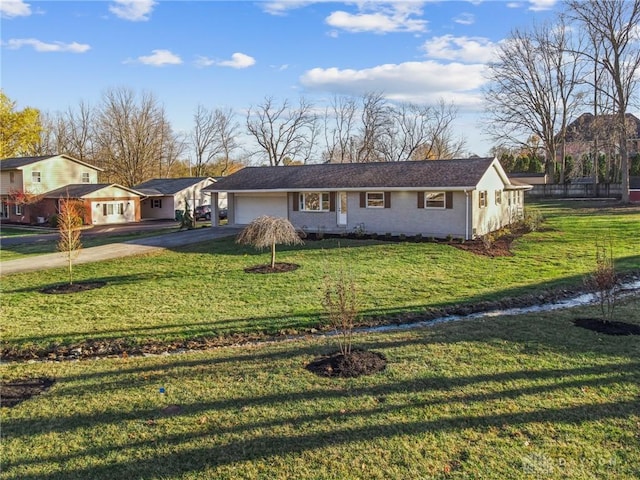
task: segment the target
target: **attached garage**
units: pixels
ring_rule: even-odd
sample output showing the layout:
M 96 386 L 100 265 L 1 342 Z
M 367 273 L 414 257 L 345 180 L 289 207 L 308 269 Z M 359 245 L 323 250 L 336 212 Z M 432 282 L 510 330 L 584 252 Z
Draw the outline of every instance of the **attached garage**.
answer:
M 268 194 L 270 193 L 258 194 L 240 194 L 236 193 L 234 196 L 234 214 L 235 224 L 246 225 L 256 218 L 262 215 L 266 215 L 285 218 L 288 218 L 287 197 L 287 193 Z

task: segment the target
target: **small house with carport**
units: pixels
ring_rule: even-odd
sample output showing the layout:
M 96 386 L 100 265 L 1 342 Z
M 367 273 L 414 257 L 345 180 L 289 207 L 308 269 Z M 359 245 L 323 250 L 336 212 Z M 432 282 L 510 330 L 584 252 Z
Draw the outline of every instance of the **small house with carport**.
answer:
M 184 212 L 187 201 L 191 212 L 196 206 L 209 204 L 209 195 L 203 192 L 204 188 L 214 183 L 214 179 L 210 177 L 183 177 L 179 178 L 160 178 L 152 179 L 134 186 L 135 190 L 142 192 L 146 197 L 141 203 L 141 214 L 144 219 L 177 219 L 177 211 Z
M 511 181 L 496 158 L 472 158 L 467 159 L 347 164 L 327 164 L 281 167 L 247 167 L 205 188 L 215 198 L 222 192 L 227 194 L 229 225 L 246 225 L 259 216 L 266 215 L 288 218 L 296 228 L 311 233 L 347 233 L 355 231 L 382 234 L 400 234 L 442 238 L 451 237 L 469 239 L 489 233 L 513 222 L 523 214 L 524 192 L 532 187 L 527 184 Z

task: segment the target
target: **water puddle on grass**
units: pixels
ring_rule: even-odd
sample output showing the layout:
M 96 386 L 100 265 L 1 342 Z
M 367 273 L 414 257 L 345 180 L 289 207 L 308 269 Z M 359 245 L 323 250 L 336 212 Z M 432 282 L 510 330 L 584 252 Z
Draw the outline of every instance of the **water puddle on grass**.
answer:
M 363 328 L 354 330 L 354 333 L 375 333 L 408 330 L 422 328 L 455 321 L 497 317 L 509 315 L 518 315 L 532 313 L 538 313 L 589 305 L 598 303 L 597 295 L 590 293 L 586 293 L 567 299 L 551 303 L 522 307 L 492 310 L 484 312 L 478 312 L 466 315 L 453 315 L 422 321 L 405 324 L 397 324 Z M 633 295 L 640 292 L 640 279 L 632 282 L 626 283 L 620 286 L 617 298 L 622 298 Z

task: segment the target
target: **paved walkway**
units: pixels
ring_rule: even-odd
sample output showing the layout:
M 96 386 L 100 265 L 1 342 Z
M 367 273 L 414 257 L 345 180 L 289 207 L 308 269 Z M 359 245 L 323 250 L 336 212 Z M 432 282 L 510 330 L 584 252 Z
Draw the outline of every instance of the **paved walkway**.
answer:
M 172 248 L 228 236 L 234 236 L 240 232 L 240 228 L 225 226 L 221 226 L 174 232 L 145 238 L 81 249 L 77 257 L 74 261 L 74 265 L 143 254 L 159 250 Z M 45 254 L 7 261 L 0 263 L 0 275 L 4 275 L 55 268 L 64 267 L 68 264 L 64 253 L 56 252 L 57 253 Z

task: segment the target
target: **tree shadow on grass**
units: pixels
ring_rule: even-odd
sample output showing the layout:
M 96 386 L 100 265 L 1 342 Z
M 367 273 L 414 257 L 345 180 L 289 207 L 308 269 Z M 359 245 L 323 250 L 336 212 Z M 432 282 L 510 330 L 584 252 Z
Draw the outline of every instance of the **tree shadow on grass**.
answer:
M 216 401 L 185 404 L 175 411 L 176 416 L 183 416 L 187 423 L 200 415 L 238 412 L 238 421 L 230 426 L 216 426 L 215 430 L 171 434 L 151 433 L 151 438 L 110 446 L 86 448 L 77 454 L 51 454 L 34 460 L 5 462 L 5 473 L 14 466 L 75 463 L 80 456 L 105 458 L 117 451 L 145 449 L 151 456 L 90 467 L 78 467 L 48 478 L 129 478 L 140 475 L 163 475 L 169 467 L 173 475 L 192 473 L 214 466 L 228 465 L 290 454 L 298 454 L 324 447 L 400 436 L 463 431 L 471 428 L 483 431 L 493 428 L 503 429 L 505 425 L 522 427 L 532 423 L 572 424 L 626 418 L 637 413 L 637 401 L 632 400 L 552 408 L 535 408 L 525 411 L 471 415 L 444 416 L 423 421 L 385 422 L 376 419 L 383 417 L 396 418 L 405 410 L 460 403 L 466 405 L 538 395 L 549 396 L 561 391 L 580 388 L 595 389 L 624 384 L 637 385 L 640 368 L 639 362 L 621 362 L 614 364 L 562 369 L 526 370 L 455 377 L 437 376 L 341 390 L 319 387 L 313 390 L 290 393 L 230 398 Z M 82 428 L 99 430 L 105 426 L 134 421 L 152 424 L 166 414 L 158 407 L 122 413 L 116 409 L 93 415 L 71 415 L 67 417 L 40 419 L 9 419 L 2 425 L 7 439 L 43 434 L 60 433 Z M 238 409 L 273 405 L 318 403 L 326 401 L 333 406 L 328 411 L 246 422 Z M 291 425 L 310 425 L 325 422 L 331 417 L 337 422 L 331 429 L 315 432 L 281 435 L 273 433 L 274 429 Z M 391 394 L 403 395 L 404 402 L 387 403 L 382 400 L 366 408 L 344 411 L 343 405 L 357 397 L 382 399 Z M 187 448 L 180 445 L 194 440 L 207 445 Z M 466 388 L 485 384 L 480 392 L 464 393 Z M 152 452 L 159 441 L 164 446 L 158 454 Z M 527 386 L 512 387 L 519 381 L 527 381 Z M 20 477 L 26 480 L 38 478 L 28 474 Z M 420 398 L 426 391 L 432 398 Z M 167 450 L 172 452 L 167 459 Z

